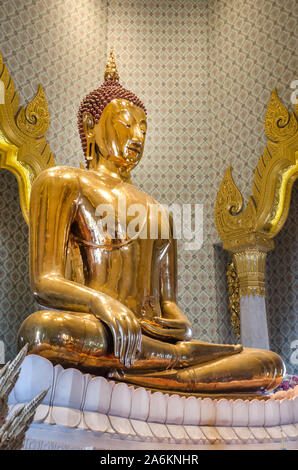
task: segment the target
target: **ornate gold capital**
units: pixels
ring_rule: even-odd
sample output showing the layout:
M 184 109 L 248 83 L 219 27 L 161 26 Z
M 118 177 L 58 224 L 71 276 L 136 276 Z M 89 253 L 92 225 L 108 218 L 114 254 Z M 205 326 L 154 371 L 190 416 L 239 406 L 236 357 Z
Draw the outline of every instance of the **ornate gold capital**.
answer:
M 255 294 L 265 296 L 265 271 L 266 251 L 261 251 L 254 248 L 249 248 L 247 249 L 233 254 L 233 261 L 236 267 L 239 280 L 239 284 L 240 296 Z

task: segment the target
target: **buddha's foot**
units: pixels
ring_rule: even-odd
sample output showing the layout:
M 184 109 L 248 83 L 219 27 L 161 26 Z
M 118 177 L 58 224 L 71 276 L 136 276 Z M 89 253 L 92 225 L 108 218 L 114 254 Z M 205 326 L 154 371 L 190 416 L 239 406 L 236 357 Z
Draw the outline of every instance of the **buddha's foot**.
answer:
M 210 392 L 218 393 L 219 392 L 248 392 L 267 391 L 275 389 L 281 382 L 285 372 L 285 367 L 281 358 L 273 352 L 264 350 L 246 348 L 241 353 L 219 359 L 197 366 L 189 367 L 182 369 L 172 369 L 161 372 L 143 373 L 139 375 L 130 373 L 116 371 L 109 373 L 109 377 L 118 380 L 141 386 L 167 391 L 180 391 L 189 393 Z

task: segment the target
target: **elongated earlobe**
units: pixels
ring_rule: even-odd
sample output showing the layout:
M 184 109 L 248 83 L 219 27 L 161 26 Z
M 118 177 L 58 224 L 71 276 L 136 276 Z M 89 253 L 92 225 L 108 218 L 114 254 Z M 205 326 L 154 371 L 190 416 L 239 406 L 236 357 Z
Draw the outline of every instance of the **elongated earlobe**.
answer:
M 94 128 L 95 122 L 94 124 L 94 119 L 91 113 L 87 112 L 83 114 L 83 129 L 85 134 L 86 140 L 86 152 L 87 168 L 89 168 L 89 164 L 94 158 L 96 151 L 96 146 Z

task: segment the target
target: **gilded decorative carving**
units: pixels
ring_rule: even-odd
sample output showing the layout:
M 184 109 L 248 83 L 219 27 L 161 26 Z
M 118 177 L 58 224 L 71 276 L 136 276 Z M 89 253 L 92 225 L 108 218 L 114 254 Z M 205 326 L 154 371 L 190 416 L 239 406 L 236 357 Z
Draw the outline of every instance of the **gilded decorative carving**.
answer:
M 250 231 L 254 229 L 256 221 L 256 209 L 251 197 L 245 210 L 243 210 L 244 201 L 241 193 L 234 182 L 232 175 L 232 167 L 229 166 L 223 178 L 217 198 L 215 213 L 216 223 L 221 236 L 224 239 L 235 231 L 241 230 L 244 226 Z
M 217 196 L 215 212 L 215 218 L 218 231 L 223 241 L 224 248 L 232 252 L 242 247 L 263 245 L 268 250 L 273 248 L 273 239 L 283 226 L 288 214 L 292 185 L 298 174 L 298 122 L 294 113 L 289 113 L 279 100 L 276 90 L 273 90 L 267 109 L 265 120 L 265 129 L 268 140 L 264 152 L 259 159 L 254 176 L 252 194 L 245 209 L 243 209 L 243 198 L 232 177 L 231 166 L 227 170 L 223 179 Z
M 241 340 L 240 339 L 240 291 L 239 280 L 235 266 L 233 261 L 228 264 L 227 273 L 228 288 L 229 296 L 229 300 L 231 316 L 231 323 L 234 330 L 237 341 Z
M 31 187 L 34 180 L 41 171 L 56 164 L 45 137 L 49 124 L 49 116 L 46 99 L 44 92 L 40 84 L 37 93 L 31 102 L 24 108 L 19 106 L 19 100 L 18 95 L 14 88 L 14 84 L 0 53 L 0 79 L 4 86 L 4 104 L 0 104 L 0 167 L 11 171 L 16 177 L 19 185 L 20 203 L 23 215 L 28 224 L 28 215 Z
M 37 94 L 29 104 L 25 108 L 21 108 L 19 112 L 16 117 L 16 122 L 18 127 L 22 132 L 30 137 L 34 137 L 38 138 L 46 133 L 49 125 L 49 116 L 46 99 L 43 89 L 41 85 L 39 85 Z
M 289 113 L 286 107 L 281 103 L 277 94 L 277 90 L 275 88 L 272 93 L 267 107 L 265 119 L 265 131 L 268 138 L 274 142 L 278 142 L 289 139 L 291 137 L 297 132 L 298 126 L 297 121 L 293 113 Z

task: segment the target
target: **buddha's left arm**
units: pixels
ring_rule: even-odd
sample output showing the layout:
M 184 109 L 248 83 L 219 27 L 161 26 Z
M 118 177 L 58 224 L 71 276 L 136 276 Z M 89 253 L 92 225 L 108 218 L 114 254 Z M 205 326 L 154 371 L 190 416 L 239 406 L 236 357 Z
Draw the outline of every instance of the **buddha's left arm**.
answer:
M 155 320 L 165 328 L 170 328 L 179 329 L 179 336 L 184 337 L 178 339 L 191 339 L 192 335 L 192 331 L 190 323 L 177 304 L 177 243 L 175 239 L 171 238 L 167 249 L 161 261 L 160 273 L 161 299 L 162 318 Z
M 173 222 L 170 216 L 170 228 L 171 232 L 168 240 L 165 240 L 166 246 L 161 259 L 159 267 L 160 287 L 160 301 L 162 317 L 154 317 L 154 322 L 149 322 L 142 319 L 142 328 L 144 332 L 156 338 L 166 341 L 189 341 L 192 337 L 192 329 L 189 321 L 179 308 L 176 301 L 177 293 L 177 241 L 173 237 Z
M 176 301 L 177 289 L 177 253 L 176 240 L 172 238 L 169 242 L 166 250 L 162 258 L 160 266 L 160 300 L 162 315 L 161 317 L 155 317 L 153 322 L 147 322 L 146 320 L 142 320 L 142 328 L 144 332 L 154 337 L 164 341 L 189 341 L 192 337 L 192 329 L 189 321 L 188 320 L 179 308 Z

